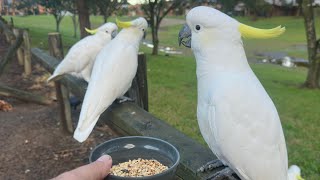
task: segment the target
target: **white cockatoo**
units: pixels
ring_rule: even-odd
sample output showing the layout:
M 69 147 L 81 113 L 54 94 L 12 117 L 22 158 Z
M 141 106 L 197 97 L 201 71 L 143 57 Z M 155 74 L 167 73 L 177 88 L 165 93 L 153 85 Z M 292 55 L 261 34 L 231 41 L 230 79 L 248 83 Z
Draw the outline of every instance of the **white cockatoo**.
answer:
M 296 165 L 291 165 L 289 169 L 288 170 L 288 180 L 304 180 L 301 176 L 301 172 L 300 168 Z
M 243 180 L 288 180 L 288 165 L 286 144 L 280 120 L 275 106 L 271 99 L 251 69 L 247 61 L 241 37 L 254 38 L 272 38 L 281 35 L 286 29 L 280 26 L 273 29 L 258 29 L 243 24 L 214 8 L 200 6 L 194 8 L 187 13 L 186 20 L 187 24 L 183 27 L 179 34 L 179 43 L 192 48 L 196 61 L 197 66 L 196 70 L 198 85 L 198 95 L 197 116 L 198 122 L 203 138 L 222 164 L 229 167 L 215 174 L 214 179 L 226 175 L 231 178 L 232 170 Z M 216 161 L 216 166 L 220 163 Z
M 138 64 L 138 52 L 140 43 L 148 26 L 147 21 L 141 17 L 129 22 L 123 22 L 117 21 L 117 25 L 123 29 L 118 34 L 109 44 L 105 45 L 97 56 L 93 68 L 91 76 L 82 106 L 78 124 L 73 137 L 80 142 L 82 142 L 86 140 L 93 129 L 101 114 L 112 104 L 115 99 L 124 95 L 130 87 L 136 73 Z
M 82 39 L 72 46 L 68 53 L 62 61 L 57 67 L 51 77 L 49 77 L 47 81 L 56 80 L 64 74 L 69 73 L 79 78 L 82 78 L 88 82 L 89 82 L 92 69 L 95 59 L 97 55 L 104 46 L 106 44 L 110 42 L 117 34 L 118 28 L 115 23 L 108 22 L 94 30 L 85 29 L 88 33 L 93 34 Z

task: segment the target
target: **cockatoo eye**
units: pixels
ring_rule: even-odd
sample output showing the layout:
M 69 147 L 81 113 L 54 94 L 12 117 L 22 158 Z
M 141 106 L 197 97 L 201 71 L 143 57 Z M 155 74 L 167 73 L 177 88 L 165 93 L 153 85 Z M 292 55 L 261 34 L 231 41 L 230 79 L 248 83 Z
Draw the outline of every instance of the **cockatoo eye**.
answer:
M 198 32 L 201 28 L 200 25 L 196 25 L 195 28 Z
M 109 33 L 107 30 L 106 33 Z
M 144 32 L 145 30 L 143 27 L 142 31 Z

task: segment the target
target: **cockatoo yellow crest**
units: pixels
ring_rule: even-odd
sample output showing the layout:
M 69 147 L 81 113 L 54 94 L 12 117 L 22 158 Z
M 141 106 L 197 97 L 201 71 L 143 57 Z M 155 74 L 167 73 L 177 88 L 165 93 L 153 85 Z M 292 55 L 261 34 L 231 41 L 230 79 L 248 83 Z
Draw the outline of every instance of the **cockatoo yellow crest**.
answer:
M 98 29 L 91 30 L 87 28 L 85 28 L 86 31 L 91 34 L 96 34 L 98 30 Z
M 278 27 L 271 29 L 262 29 L 256 28 L 240 23 L 239 27 L 239 31 L 240 31 L 242 37 L 246 38 L 250 38 L 265 39 L 277 37 L 285 32 L 285 27 L 278 26 Z
M 130 21 L 127 22 L 121 21 L 116 18 L 116 23 L 118 27 L 123 28 L 128 28 L 132 26 L 132 22 Z

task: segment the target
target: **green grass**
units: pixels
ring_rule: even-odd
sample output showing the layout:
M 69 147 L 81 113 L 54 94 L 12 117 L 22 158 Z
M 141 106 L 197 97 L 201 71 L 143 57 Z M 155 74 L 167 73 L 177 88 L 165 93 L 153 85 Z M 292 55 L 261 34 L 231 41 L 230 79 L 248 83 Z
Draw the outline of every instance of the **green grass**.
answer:
M 304 81 L 306 77 L 307 70 L 303 68 L 295 68 L 289 69 L 274 65 L 258 64 L 250 64 L 254 71 L 273 100 L 279 112 L 284 130 L 288 149 L 289 160 L 289 164 L 298 164 L 302 169 L 303 177 L 308 180 L 316 180 L 320 179 L 320 110 L 320 91 L 304 89 L 299 88 Z M 195 61 L 190 50 L 185 48 L 181 48 L 185 53 L 184 55 L 168 56 L 161 54 L 158 56 L 150 56 L 151 49 L 141 46 L 141 51 L 147 52 L 148 66 L 148 80 L 150 97 L 150 112 L 156 116 L 166 121 L 176 128 L 205 145 L 198 128 L 196 117 L 196 88 Z M 278 18 L 261 19 L 257 21 L 251 21 L 247 18 L 238 18 L 239 21 L 253 26 L 264 28 L 271 28 L 281 24 L 287 27 L 287 32 L 278 38 L 269 40 L 260 40 L 244 39 L 245 48 L 249 57 L 254 57 L 254 52 L 259 51 L 285 51 L 290 55 L 303 58 L 308 57 L 305 50 L 293 47 L 296 45 L 305 45 L 305 33 L 302 19 L 295 17 L 276 17 Z M 15 26 L 29 28 L 33 47 L 47 48 L 47 33 L 55 30 L 54 18 L 50 16 L 29 16 L 25 17 L 14 17 Z M 181 27 L 180 25 L 162 28 L 160 32 L 160 45 L 164 45 L 173 47 L 180 49 L 177 45 L 177 35 Z M 65 17 L 62 22 L 61 26 L 61 30 L 65 51 L 79 39 L 72 37 L 73 32 L 72 23 L 70 17 Z M 102 17 L 90 17 L 94 28 L 102 23 Z M 317 19 L 317 28 L 320 28 L 320 23 Z M 127 16 L 120 19 L 129 19 Z M 146 38 L 150 39 L 150 35 Z

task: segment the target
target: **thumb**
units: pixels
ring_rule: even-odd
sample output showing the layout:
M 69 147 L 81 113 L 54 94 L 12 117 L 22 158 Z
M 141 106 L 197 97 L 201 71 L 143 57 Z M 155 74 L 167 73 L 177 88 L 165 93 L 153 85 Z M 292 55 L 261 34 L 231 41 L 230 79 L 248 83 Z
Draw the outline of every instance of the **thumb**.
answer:
M 110 172 L 110 171 L 112 164 L 112 160 L 111 156 L 107 155 L 104 155 L 99 158 L 99 159 L 92 163 L 87 165 L 82 166 L 69 172 L 73 174 L 71 175 L 78 177 L 78 179 L 89 180 L 100 180 L 106 177 Z

